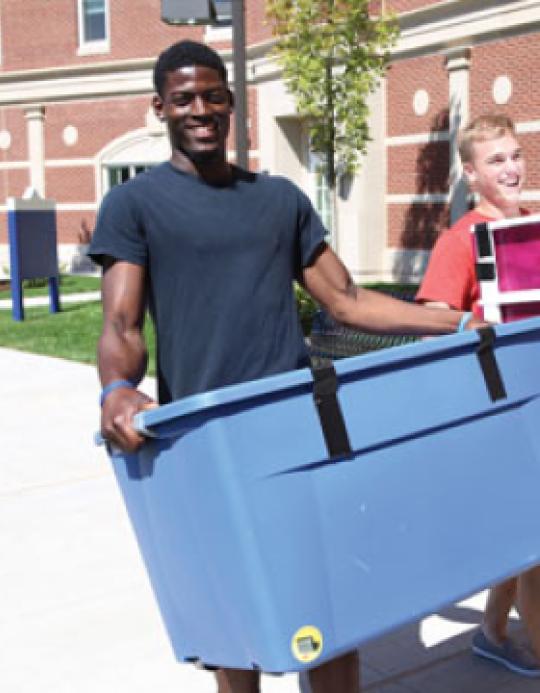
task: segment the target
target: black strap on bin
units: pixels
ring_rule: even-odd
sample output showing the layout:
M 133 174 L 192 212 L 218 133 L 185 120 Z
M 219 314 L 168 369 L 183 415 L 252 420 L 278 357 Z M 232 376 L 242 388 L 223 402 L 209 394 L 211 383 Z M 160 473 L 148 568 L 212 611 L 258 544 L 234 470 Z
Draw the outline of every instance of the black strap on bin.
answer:
M 476 244 L 478 258 L 489 257 L 493 255 L 490 235 L 487 223 L 480 223 L 473 226 L 476 239 Z
M 493 328 L 489 327 L 485 327 L 477 330 L 480 340 L 477 350 L 477 355 L 484 377 L 489 394 L 492 401 L 496 401 L 507 397 L 507 395 L 500 371 L 496 360 L 493 348 L 496 336 Z
M 352 452 L 346 427 L 340 405 L 337 398 L 337 391 L 339 382 L 333 365 L 312 369 L 314 383 L 313 394 L 328 452 L 331 458 L 348 455 Z
M 495 280 L 496 276 L 496 271 L 494 263 L 476 263 L 475 267 L 476 271 L 476 277 L 478 281 L 491 281 Z

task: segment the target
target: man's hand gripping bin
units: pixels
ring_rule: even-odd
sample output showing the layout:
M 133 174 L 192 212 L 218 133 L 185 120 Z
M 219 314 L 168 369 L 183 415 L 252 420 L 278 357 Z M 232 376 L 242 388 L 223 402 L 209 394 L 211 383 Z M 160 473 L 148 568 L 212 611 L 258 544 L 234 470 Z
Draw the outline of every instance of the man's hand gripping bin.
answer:
M 139 425 L 152 436 L 136 456 L 113 455 L 112 462 L 177 659 L 211 665 L 279 672 L 311 668 L 386 632 L 540 562 L 540 367 L 540 318 L 497 326 L 481 336 L 471 331 L 336 362 L 337 392 L 334 407 L 342 417 L 350 450 L 332 457 L 313 395 L 313 376 L 309 370 L 296 371 L 187 398 L 139 415 Z

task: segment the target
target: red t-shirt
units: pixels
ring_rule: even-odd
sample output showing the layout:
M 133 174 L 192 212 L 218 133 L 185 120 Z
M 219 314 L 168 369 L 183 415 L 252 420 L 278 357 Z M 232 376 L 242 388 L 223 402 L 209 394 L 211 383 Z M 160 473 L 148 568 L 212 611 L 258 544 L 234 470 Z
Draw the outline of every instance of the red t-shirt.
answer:
M 472 225 L 495 220 L 472 210 L 459 219 L 451 228 L 443 232 L 437 241 L 432 251 L 428 265 L 419 290 L 415 299 L 420 302 L 442 302 L 457 310 L 473 311 L 475 316 L 483 318 L 482 308 L 479 304 L 480 294 L 479 287 L 476 277 L 473 238 L 471 232 Z M 521 215 L 528 215 L 529 211 L 520 208 Z
M 478 303 L 480 297 L 478 284 L 475 271 L 475 262 L 471 232 L 471 225 L 494 220 L 473 210 L 459 219 L 454 225 L 442 233 L 438 239 L 432 251 L 429 262 L 416 298 L 417 301 L 426 302 L 432 301 L 443 302 L 455 309 L 468 311 L 472 310 L 476 316 L 481 317 L 482 311 Z

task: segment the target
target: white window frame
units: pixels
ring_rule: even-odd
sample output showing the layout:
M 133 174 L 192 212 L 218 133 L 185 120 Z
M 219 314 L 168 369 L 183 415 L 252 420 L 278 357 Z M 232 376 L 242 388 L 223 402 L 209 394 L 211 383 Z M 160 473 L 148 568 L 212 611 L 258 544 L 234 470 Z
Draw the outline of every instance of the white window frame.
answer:
M 332 199 L 327 182 L 319 169 L 323 156 L 320 152 L 313 151 L 309 145 L 308 139 L 307 156 L 308 188 L 308 193 L 313 205 L 320 217 L 328 233 L 326 240 L 333 246 L 335 241 L 334 236 L 334 212 L 332 204 Z
M 148 169 L 158 165 L 154 162 L 138 162 L 134 163 L 117 163 L 105 164 L 103 168 L 103 186 L 104 194 L 117 185 L 123 184 L 121 182 L 111 185 L 110 176 L 110 171 L 113 169 L 124 169 L 128 171 L 128 177 L 125 182 L 132 179 L 141 172 L 136 170 L 142 168 Z
M 110 52 L 110 0 L 103 0 L 105 16 L 105 39 L 86 41 L 84 37 L 84 23 L 83 0 L 77 0 L 78 34 L 79 45 L 77 55 L 88 55 L 106 53 Z
M 231 17 L 231 22 L 227 24 L 209 25 L 206 26 L 206 32 L 205 39 L 208 41 L 227 41 L 232 40 L 232 14 Z
M 206 25 L 205 39 L 207 42 L 230 41 L 232 40 L 232 25 L 226 25 L 222 26 L 218 25 Z

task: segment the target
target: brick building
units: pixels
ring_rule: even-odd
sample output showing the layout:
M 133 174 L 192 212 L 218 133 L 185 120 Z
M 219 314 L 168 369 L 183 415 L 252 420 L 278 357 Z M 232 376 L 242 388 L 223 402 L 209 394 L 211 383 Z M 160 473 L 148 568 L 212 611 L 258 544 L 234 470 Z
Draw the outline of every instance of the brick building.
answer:
M 358 175 L 343 188 L 338 203 L 338 227 L 333 243 L 357 280 L 419 278 L 436 234 L 467 206 L 455 150 L 455 136 L 460 123 L 481 111 L 496 110 L 508 113 L 516 120 L 528 161 L 527 207 L 540 212 L 540 107 L 535 88 L 540 66 L 540 0 L 377 0 L 371 3 L 375 12 L 382 5 L 398 14 L 401 32 L 388 76 L 371 103 L 371 144 Z M 159 50 L 183 36 L 206 41 L 220 51 L 228 64 L 234 89 L 230 27 L 170 27 L 160 20 L 160 0 L 3 0 L 0 11 L 0 272 L 7 267 L 6 197 L 20 197 L 29 185 L 57 202 L 61 262 L 68 265 L 77 246 L 85 240 L 82 227 L 92 228 L 97 208 L 105 192 L 113 185 L 168 157 L 166 133 L 150 111 L 152 65 Z M 325 218 L 328 212 L 326 192 L 310 152 L 306 130 L 280 78 L 279 69 L 268 53 L 272 45 L 271 28 L 265 23 L 264 0 L 245 0 L 250 154 L 250 168 L 288 175 L 309 193 Z M 234 159 L 234 131 L 229 142 Z

